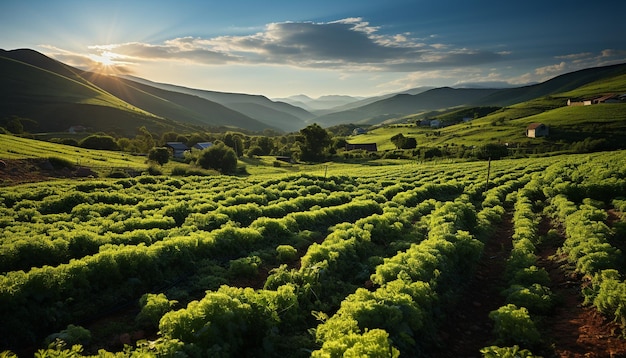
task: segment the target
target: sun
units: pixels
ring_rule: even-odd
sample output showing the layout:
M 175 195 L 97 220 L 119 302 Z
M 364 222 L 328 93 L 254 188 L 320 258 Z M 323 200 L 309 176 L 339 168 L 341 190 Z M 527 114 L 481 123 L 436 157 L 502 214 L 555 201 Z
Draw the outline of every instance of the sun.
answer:
M 106 67 L 113 66 L 115 63 L 114 58 L 115 56 L 116 55 L 110 52 L 101 52 L 103 53 L 97 55 L 95 54 L 90 55 L 90 58 L 100 66 Z
M 97 54 L 93 54 L 89 55 L 89 59 L 93 62 L 92 71 L 108 75 L 113 74 L 117 74 L 120 70 L 120 65 L 123 65 L 119 60 L 119 55 L 109 51 L 105 51 Z

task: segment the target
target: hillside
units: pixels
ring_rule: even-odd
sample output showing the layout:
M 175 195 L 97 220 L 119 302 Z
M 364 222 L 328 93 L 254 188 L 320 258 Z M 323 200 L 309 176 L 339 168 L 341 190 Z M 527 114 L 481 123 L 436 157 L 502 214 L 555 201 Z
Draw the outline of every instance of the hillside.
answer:
M 366 134 L 348 137 L 349 143 L 377 143 L 379 150 L 390 150 L 395 148 L 389 138 L 401 132 L 404 136 L 415 137 L 419 147 L 470 147 L 483 145 L 487 143 L 508 143 L 513 148 L 520 147 L 530 151 L 539 146 L 543 147 L 542 151 L 601 150 L 624 148 L 626 144 L 626 103 L 599 104 L 590 106 L 570 107 L 566 106 L 568 98 L 596 98 L 608 93 L 626 93 L 626 75 L 620 74 L 626 67 L 625 65 L 596 69 L 599 73 L 598 78 L 594 80 L 589 71 L 580 71 L 573 75 L 563 75 L 573 82 L 569 85 L 560 77 L 546 87 L 562 88 L 571 89 L 565 92 L 555 93 L 498 109 L 494 107 L 465 107 L 452 111 L 428 112 L 431 119 L 438 119 L 444 123 L 475 115 L 479 117 L 466 123 L 460 123 L 440 128 L 423 127 L 410 123 L 380 127 L 372 130 Z M 545 123 L 550 129 L 550 136 L 546 138 L 526 138 L 525 133 L 526 127 L 533 122 Z M 410 116 L 405 118 L 414 121 L 420 116 Z
M 326 126 L 330 126 L 345 123 L 376 125 L 391 119 L 400 119 L 409 115 L 422 114 L 429 111 L 449 109 L 460 106 L 509 106 L 544 97 L 568 92 L 595 82 L 615 78 L 626 74 L 626 63 L 602 67 L 590 68 L 565 74 L 535 85 L 514 88 L 498 89 L 454 88 L 436 88 L 424 91 L 408 92 L 416 94 L 405 94 L 401 93 L 391 96 L 384 96 L 373 102 L 369 99 L 360 102 L 356 102 L 342 108 L 335 108 L 332 113 L 322 115 L 312 120 Z M 589 95 L 601 94 L 609 92 L 622 93 L 618 88 L 607 89 L 603 92 L 600 88 L 590 91 Z M 568 97 L 580 97 L 584 94 L 572 94 Z
M 327 126 L 343 123 L 379 124 L 390 118 L 395 118 L 426 111 L 454 107 L 469 104 L 498 91 L 497 89 L 456 89 L 447 87 L 428 90 L 414 95 L 410 94 L 399 94 L 356 108 L 351 109 L 344 111 L 332 113 L 322 116 L 316 118 L 315 121 Z
M 16 51 L 24 57 L 46 67 L 38 67 L 0 55 L 0 97 L 0 118 L 16 116 L 33 120 L 36 124 L 34 130 L 39 132 L 58 131 L 66 131 L 70 126 L 81 125 L 96 131 L 113 131 L 133 136 L 137 127 L 144 126 L 152 130 L 186 130 L 185 126 L 175 122 L 166 120 L 132 105 L 116 97 L 83 79 L 70 68 L 50 59 L 37 56 L 31 52 Z M 57 69 L 60 73 L 52 72 Z
M 303 108 L 279 101 L 273 101 L 264 96 L 239 93 L 231 93 L 194 89 L 176 85 L 153 82 L 145 79 L 131 76 L 125 76 L 131 80 L 152 87 L 174 92 L 183 93 L 203 98 L 220 104 L 235 111 L 237 111 L 257 120 L 286 131 L 296 131 L 307 125 L 303 122 L 315 116 Z
M 219 104 L 197 96 L 159 89 L 127 80 L 82 71 L 49 58 L 35 51 L 24 49 L 0 52 L 0 93 L 3 99 L 0 103 L 0 118 L 21 117 L 36 123 L 32 131 L 41 132 L 64 132 L 71 126 L 80 125 L 86 127 L 89 132 L 113 132 L 126 136 L 134 136 L 138 127 L 144 126 L 153 132 L 174 131 L 188 133 L 203 128 L 227 127 L 252 131 L 260 131 L 274 127 Z
M 195 96 L 183 93 L 164 90 L 128 80 L 112 76 L 105 76 L 86 72 L 85 77 L 101 88 L 118 97 L 136 106 L 162 117 L 197 125 L 212 126 L 232 126 L 235 122 L 237 127 L 255 131 L 262 131 L 270 126 L 217 103 Z

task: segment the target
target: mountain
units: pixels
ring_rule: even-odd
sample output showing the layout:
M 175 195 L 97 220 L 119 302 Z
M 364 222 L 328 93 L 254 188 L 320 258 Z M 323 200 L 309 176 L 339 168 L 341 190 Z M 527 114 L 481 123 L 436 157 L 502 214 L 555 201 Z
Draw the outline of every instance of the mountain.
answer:
M 391 119 L 434 110 L 441 110 L 461 106 L 495 106 L 504 107 L 527 101 L 570 91 L 593 82 L 626 74 L 626 64 L 613 65 L 585 69 L 561 75 L 541 83 L 521 87 L 489 89 L 481 88 L 451 88 L 447 87 L 431 89 L 414 94 L 407 94 L 401 93 L 390 96 L 384 96 L 379 100 L 372 102 L 368 99 L 360 103 L 353 103 L 348 107 L 334 109 L 331 113 L 327 113 L 311 120 L 323 126 L 332 126 L 344 123 L 365 124 L 379 124 Z
M 418 113 L 425 111 L 448 108 L 469 104 L 494 93 L 499 89 L 456 89 L 448 87 L 440 88 L 430 89 L 417 94 L 398 94 L 355 108 L 328 114 L 315 118 L 314 121 L 324 126 L 330 126 L 342 123 L 369 124 L 379 124 L 388 119 Z
M 287 103 L 273 101 L 262 95 L 254 95 L 238 93 L 233 93 L 194 89 L 176 85 L 153 82 L 142 78 L 131 76 L 125 76 L 127 79 L 153 87 L 175 92 L 183 93 L 203 98 L 217 103 L 255 119 L 285 131 L 297 131 L 306 126 L 305 121 L 316 116 L 304 109 Z
M 319 111 L 323 111 L 357 102 L 364 98 L 344 95 L 329 95 L 321 96 L 315 99 L 302 94 L 283 98 L 275 98 L 274 100 L 291 104 L 305 109 L 310 112 L 315 113 Z
M 151 131 L 158 132 L 173 131 L 188 132 L 217 127 L 255 131 L 281 128 L 252 118 L 242 113 L 201 97 L 174 91 L 168 91 L 121 78 L 82 71 L 52 59 L 36 51 L 25 49 L 8 51 L 0 50 L 0 94 L 3 98 L 0 102 L 0 119 L 15 116 L 29 119 L 37 123 L 36 131 L 56 132 L 65 131 L 71 126 L 80 125 L 88 128 L 90 132 L 113 132 L 127 136 L 135 135 L 138 127 L 145 126 Z
M 213 126 L 231 126 L 235 122 L 237 127 L 255 131 L 261 131 L 272 126 L 263 123 L 215 102 L 210 101 L 200 97 L 178 92 L 169 91 L 153 87 L 114 76 L 105 76 L 94 73 L 85 73 L 84 77 L 96 85 L 117 97 L 164 118 L 169 118 L 196 125 Z
M 175 122 L 168 121 L 132 105 L 101 89 L 80 76 L 80 70 L 72 68 L 32 50 L 21 50 L 7 51 L 1 50 L 0 55 L 0 118 L 7 118 L 14 116 L 30 119 L 36 123 L 34 130 L 41 132 L 66 130 L 71 126 L 80 125 L 100 131 L 118 131 L 127 133 L 142 125 L 154 130 L 167 128 L 181 130 L 185 127 Z
M 226 129 L 252 131 L 271 129 L 289 132 L 297 131 L 314 122 L 326 127 L 349 123 L 358 124 L 377 124 L 415 114 L 467 106 L 508 107 L 525 101 L 548 99 L 555 95 L 593 85 L 594 81 L 626 75 L 626 64 L 590 68 L 562 75 L 538 84 L 514 88 L 437 88 L 421 87 L 385 95 L 361 99 L 356 97 L 333 95 L 315 99 L 302 95 L 286 98 L 293 103 L 269 100 L 266 96 L 210 91 L 158 83 L 131 76 L 117 77 L 87 72 L 67 65 L 32 50 L 22 49 L 10 51 L 0 50 L 0 121 L 5 121 L 16 115 L 38 125 L 27 130 L 35 132 L 52 132 L 65 131 L 71 126 L 82 125 L 92 132 L 112 132 L 126 136 L 135 136 L 138 127 L 144 126 L 153 132 L 175 131 L 185 133 L 204 130 Z M 552 98 L 550 106 L 560 105 L 562 98 Z M 295 105 L 318 108 L 313 113 Z
M 475 105 L 488 105 L 507 106 L 541 97 L 573 90 L 589 83 L 616 76 L 626 74 L 626 64 L 618 64 L 609 66 L 589 68 L 560 75 L 544 82 L 532 85 L 501 90 L 474 102 Z

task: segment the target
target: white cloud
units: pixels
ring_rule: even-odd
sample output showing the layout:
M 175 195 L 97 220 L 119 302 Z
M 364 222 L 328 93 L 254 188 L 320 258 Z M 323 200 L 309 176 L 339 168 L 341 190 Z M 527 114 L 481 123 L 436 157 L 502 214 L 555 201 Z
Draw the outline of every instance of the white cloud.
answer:
M 310 22 L 290 22 L 270 23 L 261 31 L 246 36 L 222 36 L 210 38 L 184 37 L 170 39 L 159 43 L 130 42 L 126 43 L 95 45 L 88 48 L 91 53 L 83 56 L 100 55 L 106 51 L 129 64 L 150 61 L 184 61 L 202 65 L 245 64 L 270 65 L 285 65 L 301 68 L 320 68 L 347 71 L 375 71 L 398 72 L 427 71 L 439 68 L 463 67 L 500 61 L 507 54 L 475 49 L 458 48 L 440 41 L 431 43 L 437 36 L 420 39 L 412 37 L 410 33 L 382 34 L 380 28 L 372 25 L 360 18 L 346 18 L 340 20 L 322 23 Z

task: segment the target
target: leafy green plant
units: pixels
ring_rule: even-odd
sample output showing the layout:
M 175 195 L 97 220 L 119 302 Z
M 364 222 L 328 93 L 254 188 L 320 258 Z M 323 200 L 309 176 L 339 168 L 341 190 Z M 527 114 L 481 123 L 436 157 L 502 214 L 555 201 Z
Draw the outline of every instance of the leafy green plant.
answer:
M 297 251 L 293 246 L 289 245 L 279 245 L 276 249 L 277 257 L 278 261 L 282 263 L 286 262 L 290 262 L 294 261 L 297 257 Z
M 541 339 L 541 335 L 532 320 L 527 309 L 523 307 L 519 308 L 513 304 L 509 304 L 489 313 L 489 318 L 494 321 L 494 333 L 497 338 L 497 343 L 506 345 L 511 344 L 519 344 L 523 346 L 530 347 L 537 345 Z
M 158 327 L 159 321 L 163 315 L 171 310 L 178 302 L 174 300 L 170 300 L 162 293 L 158 294 L 144 294 L 139 301 L 139 303 L 141 310 L 135 319 L 141 325 L 153 327 Z

